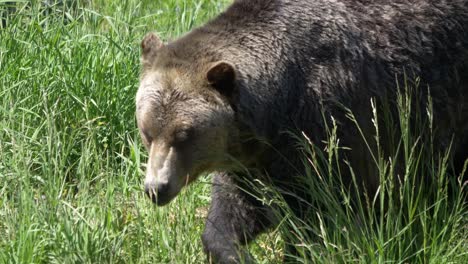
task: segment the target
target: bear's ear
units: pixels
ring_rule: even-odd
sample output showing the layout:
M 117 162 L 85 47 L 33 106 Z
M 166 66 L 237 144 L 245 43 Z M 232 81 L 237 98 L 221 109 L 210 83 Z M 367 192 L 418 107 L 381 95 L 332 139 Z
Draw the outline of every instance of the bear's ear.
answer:
M 233 97 L 235 88 L 235 80 L 236 76 L 234 68 L 232 65 L 226 62 L 216 62 L 208 71 L 206 76 L 208 83 L 220 93 L 230 99 Z
M 157 35 L 153 33 L 148 33 L 144 38 L 141 43 L 142 57 L 144 60 L 148 60 L 156 56 L 158 50 L 164 46 L 163 42 L 161 41 Z

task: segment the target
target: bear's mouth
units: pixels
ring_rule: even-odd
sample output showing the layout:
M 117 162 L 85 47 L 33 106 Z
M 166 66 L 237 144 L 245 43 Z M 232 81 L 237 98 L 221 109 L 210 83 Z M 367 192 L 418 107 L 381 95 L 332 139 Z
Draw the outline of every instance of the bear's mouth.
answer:
M 175 196 L 174 197 L 164 196 L 152 195 L 147 193 L 148 196 L 154 204 L 161 207 L 166 205 L 170 202 L 172 201 Z
M 160 182 L 150 181 L 145 183 L 145 191 L 146 195 L 150 198 L 152 202 L 158 206 L 164 206 L 171 202 L 174 198 L 178 196 L 182 189 L 187 186 L 191 183 L 191 178 L 188 174 L 180 180 L 175 181 L 171 181 L 164 183 Z
M 150 198 L 152 202 L 158 206 L 163 206 L 167 204 L 175 198 L 180 191 L 180 190 L 176 192 L 171 192 L 171 190 L 170 186 L 164 187 L 166 188 L 161 188 L 161 186 L 157 186 L 153 187 L 145 186 L 145 192 L 149 199 Z

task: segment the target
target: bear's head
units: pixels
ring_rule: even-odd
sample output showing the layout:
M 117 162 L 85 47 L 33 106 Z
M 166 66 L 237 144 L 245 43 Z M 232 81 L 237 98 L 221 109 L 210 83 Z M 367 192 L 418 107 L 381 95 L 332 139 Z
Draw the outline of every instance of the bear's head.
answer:
M 143 142 L 149 153 L 145 179 L 145 191 L 157 205 L 165 205 L 175 197 L 183 187 L 197 178 L 201 173 L 222 169 L 227 169 L 232 163 L 231 158 L 239 152 L 236 142 L 238 142 L 239 132 L 235 122 L 235 112 L 231 101 L 235 96 L 236 73 L 232 64 L 222 61 L 189 60 L 182 54 L 178 54 L 173 46 L 163 44 L 155 34 L 150 33 L 143 40 L 141 44 L 142 52 L 142 72 L 140 78 L 140 84 L 136 97 L 136 114 L 138 126 Z

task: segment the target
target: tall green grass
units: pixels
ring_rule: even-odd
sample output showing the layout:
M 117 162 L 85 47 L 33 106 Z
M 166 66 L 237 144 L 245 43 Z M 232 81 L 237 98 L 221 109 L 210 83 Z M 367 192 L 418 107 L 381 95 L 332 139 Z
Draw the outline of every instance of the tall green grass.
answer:
M 137 89 L 139 70 L 139 42 L 148 31 L 157 31 L 165 40 L 175 38 L 219 13 L 228 1 L 159 0 L 95 1 L 80 0 L 46 6 L 39 1 L 13 1 L 17 11 L 4 16 L 8 25 L 0 30 L 0 263 L 199 263 L 205 261 L 200 238 L 209 200 L 209 178 L 205 177 L 185 191 L 167 207 L 155 208 L 143 194 L 141 185 L 146 155 L 141 145 L 134 119 L 134 97 Z M 286 215 L 278 229 L 270 234 L 264 235 L 250 247 L 259 263 L 280 263 L 283 253 L 281 236 L 293 236 L 294 245 L 302 255 L 300 262 L 338 263 L 342 262 L 467 263 L 467 242 L 466 211 L 458 198 L 449 200 L 442 180 L 439 195 L 434 201 L 426 200 L 423 194 L 414 195 L 409 181 L 401 191 L 384 186 L 383 194 L 393 191 L 402 204 L 408 201 L 408 207 L 393 207 L 380 214 L 369 214 L 367 209 L 348 206 L 349 198 L 345 192 L 326 192 L 335 178 L 331 170 L 339 154 L 337 141 L 331 128 L 330 146 L 325 154 L 304 141 L 305 157 L 311 158 L 310 174 L 304 176 L 310 189 L 323 205 L 310 216 L 310 221 L 303 222 L 289 214 L 286 205 L 281 213 Z M 404 179 L 412 179 L 412 174 L 425 173 L 444 179 L 448 174 L 446 161 L 435 164 L 431 156 L 419 155 L 425 147 L 416 141 L 418 135 L 408 135 L 404 149 L 409 167 Z M 377 154 L 382 179 L 388 176 L 395 164 Z M 6 4 L 0 0 L 0 14 L 6 14 Z M 389 199 L 387 194 L 378 199 Z
M 468 219 L 466 200 L 466 184 L 461 176 L 467 172 L 468 162 L 467 159 L 462 172 L 454 172 L 450 160 L 450 147 L 439 151 L 434 145 L 434 140 L 432 99 L 428 97 L 422 110 L 419 104 L 415 104 L 415 98 L 421 98 L 421 92 L 416 80 L 416 87 L 406 85 L 397 96 L 396 109 L 396 119 L 392 119 L 388 105 L 383 101 L 371 100 L 374 128 L 371 137 L 365 134 L 362 125 L 349 109 L 347 116 L 361 134 L 362 144 L 366 145 L 372 157 L 368 164 L 376 167 L 380 181 L 377 194 L 366 192 L 354 171 L 352 165 L 348 163 L 343 167 L 341 161 L 346 159 L 345 153 L 351 153 L 340 142 L 338 134 L 340 128 L 332 116 L 325 149 L 321 149 L 305 135 L 296 136 L 304 155 L 305 175 L 301 175 L 303 186 L 301 190 L 307 197 L 296 195 L 298 199 L 303 199 L 307 209 L 299 212 L 302 216 L 287 205 L 279 191 L 264 185 L 260 192 L 268 194 L 260 197 L 274 208 L 276 214 L 283 217 L 278 229 L 291 250 L 284 253 L 292 263 L 468 263 Z M 351 184 L 346 184 L 342 177 L 351 177 Z M 387 137 L 383 136 L 385 129 Z

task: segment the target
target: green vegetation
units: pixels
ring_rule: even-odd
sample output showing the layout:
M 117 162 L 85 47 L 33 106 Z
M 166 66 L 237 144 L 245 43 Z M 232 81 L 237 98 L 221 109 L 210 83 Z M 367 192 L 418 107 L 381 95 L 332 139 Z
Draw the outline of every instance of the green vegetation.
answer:
M 139 70 L 139 42 L 148 31 L 156 31 L 164 39 L 175 38 L 219 13 L 229 1 L 189 0 L 63 1 L 67 4 L 46 6 L 39 1 L 13 1 L 17 11 L 7 10 L 7 1 L 0 0 L 0 14 L 6 25 L 0 29 L 0 263 L 202 263 L 205 259 L 200 238 L 209 201 L 210 177 L 204 177 L 185 191 L 167 207 L 155 208 L 142 192 L 143 171 L 146 157 L 136 129 L 134 114 L 134 97 L 137 89 Z M 335 163 L 338 147 L 331 127 L 330 148 L 321 154 L 304 140 L 305 155 L 318 167 L 311 166 L 311 173 L 305 177 L 321 203 L 311 215 L 311 221 L 303 223 L 288 214 L 277 230 L 260 238 L 250 248 L 259 263 L 280 263 L 283 253 L 281 235 L 294 237 L 303 262 L 344 263 L 468 263 L 468 232 L 466 213 L 459 194 L 447 199 L 443 178 L 449 174 L 446 163 L 439 164 L 426 151 L 415 135 L 407 135 L 401 147 L 407 156 L 405 163 L 411 165 L 401 192 L 388 187 L 376 203 L 388 203 L 389 196 L 397 196 L 398 202 L 408 204 L 407 208 L 392 207 L 386 212 L 368 215 L 366 210 L 357 211 L 346 203 L 348 196 L 331 187 L 328 176 L 332 175 L 328 165 Z M 436 199 L 432 201 L 411 189 L 411 177 L 420 172 L 442 178 Z M 381 177 L 385 178 L 395 165 L 377 154 L 376 160 L 382 168 Z M 282 203 L 274 194 L 266 202 Z M 314 177 L 317 169 L 322 177 Z
M 397 96 L 398 120 L 394 120 L 388 115 L 380 115 L 377 113 L 389 113 L 384 104 L 379 105 L 376 100 L 372 101 L 373 110 L 374 138 L 362 141 L 368 147 L 376 141 L 377 149 L 372 151 L 372 160 L 368 161 L 369 165 L 375 163 L 380 178 L 379 195 L 370 196 L 364 192 L 350 164 L 340 168 L 339 162 L 343 147 L 337 135 L 339 127 L 334 121 L 329 129 L 326 150 L 320 150 L 304 135 L 298 139 L 305 158 L 304 162 L 308 170 L 303 178 L 303 188 L 311 198 L 306 205 L 305 220 L 301 221 L 291 212 L 277 192 L 267 187 L 263 188 L 264 200 L 277 206 L 279 213 L 285 216 L 279 229 L 283 238 L 288 237 L 300 257 L 293 256 L 294 262 L 307 263 L 468 263 L 468 223 L 466 201 L 466 182 L 464 187 L 460 177 L 452 173 L 448 152 L 438 153 L 433 149 L 432 116 L 432 107 L 431 98 L 427 100 L 426 109 L 418 109 L 412 103 L 412 97 L 421 98 L 421 93 L 416 80 L 416 87 L 406 86 L 404 93 Z M 336 176 L 350 171 L 353 185 L 349 188 Z M 347 116 L 361 132 L 360 125 L 352 112 L 348 112 Z M 395 135 L 383 142 L 382 134 Z M 465 173 L 468 165 L 468 159 L 464 167 Z

